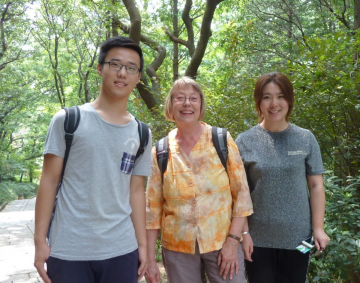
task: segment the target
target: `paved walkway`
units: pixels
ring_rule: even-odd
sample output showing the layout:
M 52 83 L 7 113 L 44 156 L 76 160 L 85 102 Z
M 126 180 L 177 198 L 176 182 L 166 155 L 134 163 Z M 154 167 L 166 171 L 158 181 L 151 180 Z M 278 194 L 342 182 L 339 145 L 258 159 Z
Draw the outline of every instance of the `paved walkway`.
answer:
M 34 255 L 33 232 L 34 234 L 34 218 L 35 198 L 31 199 L 21 200 L 16 200 L 8 204 L 0 214 L 0 282 L 3 283 L 32 282 L 43 282 L 37 272 L 33 265 Z
M 34 211 L 36 198 L 31 199 L 16 200 L 8 204 L 0 214 L 0 283 L 16 283 L 25 282 L 29 283 L 36 282 L 43 282 L 33 265 L 34 255 L 34 245 L 33 241 L 34 225 Z M 164 278 L 164 268 L 160 266 L 161 271 Z M 141 283 L 146 283 L 145 278 L 142 278 Z

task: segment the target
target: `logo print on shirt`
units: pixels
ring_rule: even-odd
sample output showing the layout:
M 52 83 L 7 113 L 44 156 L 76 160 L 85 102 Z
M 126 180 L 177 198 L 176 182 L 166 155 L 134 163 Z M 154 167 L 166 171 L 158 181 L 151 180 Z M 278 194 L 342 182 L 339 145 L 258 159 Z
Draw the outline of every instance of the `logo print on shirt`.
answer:
M 302 150 L 299 150 L 295 151 L 288 151 L 288 155 L 307 155 L 307 152 Z

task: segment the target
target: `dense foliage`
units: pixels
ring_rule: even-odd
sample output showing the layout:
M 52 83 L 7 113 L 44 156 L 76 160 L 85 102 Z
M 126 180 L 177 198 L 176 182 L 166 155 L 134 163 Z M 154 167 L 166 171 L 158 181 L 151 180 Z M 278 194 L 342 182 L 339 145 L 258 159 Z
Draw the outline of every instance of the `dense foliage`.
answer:
M 53 114 L 62 107 L 93 101 L 99 93 L 100 80 L 96 73 L 97 53 L 101 42 L 114 34 L 129 36 L 140 42 L 145 54 L 145 69 L 138 87 L 130 97 L 128 110 L 150 125 L 155 141 L 166 134 L 175 125 L 165 121 L 162 112 L 164 99 L 174 79 L 185 74 L 196 75 L 206 94 L 207 106 L 206 123 L 228 128 L 233 137 L 256 124 L 252 95 L 255 82 L 260 75 L 272 71 L 281 71 L 289 76 L 294 85 L 296 98 L 292 122 L 313 132 L 319 142 L 328 173 L 325 177 L 327 199 L 326 208 L 326 230 L 332 240 L 326 252 L 311 259 L 310 282 L 360 282 L 360 173 L 360 80 L 359 63 L 360 41 L 360 0 L 335 1 L 331 0 L 225 0 L 192 1 L 162 0 L 158 1 L 78 0 L 59 1 L 55 0 L 0 0 L 0 198 L 0 203 L 22 196 L 29 197 L 35 194 L 41 170 L 42 153 L 47 127 Z
M 356 177 L 349 177 L 345 182 L 333 176 L 325 178 L 326 196 L 327 200 L 326 207 L 326 231 L 331 239 L 329 246 L 323 254 L 315 255 L 312 259 L 310 269 L 310 273 L 312 278 L 312 282 L 357 282 L 360 276 L 360 232 L 359 228 L 360 220 L 360 175 Z

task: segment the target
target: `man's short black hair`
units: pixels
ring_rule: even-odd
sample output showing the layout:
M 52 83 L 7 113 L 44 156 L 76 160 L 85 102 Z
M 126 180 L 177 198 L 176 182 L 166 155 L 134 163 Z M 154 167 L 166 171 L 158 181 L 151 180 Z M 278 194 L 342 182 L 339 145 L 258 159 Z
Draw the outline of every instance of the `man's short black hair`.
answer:
M 121 47 L 131 49 L 135 51 L 139 54 L 140 60 L 140 72 L 142 72 L 144 63 L 144 61 L 141 47 L 134 41 L 132 39 L 125 37 L 119 36 L 115 36 L 111 38 L 102 43 L 98 59 L 98 64 L 103 65 L 107 54 L 110 49 L 115 48 Z

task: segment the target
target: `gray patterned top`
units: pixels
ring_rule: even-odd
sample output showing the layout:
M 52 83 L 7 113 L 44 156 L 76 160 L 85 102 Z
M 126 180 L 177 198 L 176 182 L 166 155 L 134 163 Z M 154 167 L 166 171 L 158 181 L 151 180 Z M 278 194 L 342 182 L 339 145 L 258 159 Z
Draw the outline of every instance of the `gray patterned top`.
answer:
M 258 125 L 239 135 L 235 141 L 240 151 L 246 171 L 255 213 L 248 218 L 250 232 L 255 246 L 260 247 L 288 249 L 294 249 L 305 239 L 312 234 L 310 207 L 306 176 L 323 174 L 324 170 L 319 146 L 313 134 L 308 130 L 299 127 L 291 123 L 288 128 L 281 132 L 270 132 Z

